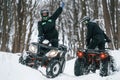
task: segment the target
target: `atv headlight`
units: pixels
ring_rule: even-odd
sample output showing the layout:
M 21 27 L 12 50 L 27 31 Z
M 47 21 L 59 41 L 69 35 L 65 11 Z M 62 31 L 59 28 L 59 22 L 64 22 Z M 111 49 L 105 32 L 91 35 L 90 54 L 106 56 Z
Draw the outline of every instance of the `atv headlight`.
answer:
M 49 41 L 45 39 L 45 40 L 41 43 L 46 45 L 49 44 Z
M 31 44 L 30 43 L 29 50 L 31 53 L 37 53 L 38 48 L 37 45 Z
M 58 51 L 56 50 L 52 50 L 50 51 L 45 55 L 48 57 L 56 57 L 58 53 Z

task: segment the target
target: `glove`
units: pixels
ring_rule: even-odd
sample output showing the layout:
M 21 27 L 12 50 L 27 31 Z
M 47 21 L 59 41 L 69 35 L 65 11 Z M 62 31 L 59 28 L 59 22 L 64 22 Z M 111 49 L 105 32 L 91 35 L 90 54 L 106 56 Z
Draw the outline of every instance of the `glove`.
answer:
M 45 39 L 44 38 L 43 36 L 39 36 L 38 38 L 38 42 L 41 43 L 43 43 L 41 42 Z
M 60 2 L 60 7 L 63 8 L 64 6 L 65 5 L 63 1 Z

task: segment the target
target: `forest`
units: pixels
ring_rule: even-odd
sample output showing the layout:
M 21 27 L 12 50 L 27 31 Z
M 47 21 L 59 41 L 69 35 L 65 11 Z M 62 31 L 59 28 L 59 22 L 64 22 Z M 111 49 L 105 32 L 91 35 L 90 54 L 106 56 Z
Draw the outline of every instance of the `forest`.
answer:
M 81 22 L 80 24 L 81 19 L 85 16 L 88 16 L 99 25 L 102 30 L 108 35 L 112 42 L 111 43 L 106 45 L 108 48 L 115 49 L 119 49 L 120 47 L 120 5 L 120 1 L 118 0 L 63 0 L 63 1 L 65 4 L 65 6 L 62 13 L 57 20 L 56 25 L 57 30 L 58 28 L 59 34 L 60 43 L 66 45 L 68 49 L 68 53 L 69 51 L 73 57 L 77 48 L 86 48 L 86 27 Z M 61 0 L 0 0 L 0 51 L 11 52 L 15 53 L 19 52 L 23 52 L 23 50 L 27 50 L 32 37 L 31 37 L 34 28 L 36 28 L 38 27 L 33 25 L 38 22 L 41 18 L 40 13 L 41 9 L 45 8 L 49 9 L 50 13 L 51 16 L 54 12 L 59 6 L 59 4 Z

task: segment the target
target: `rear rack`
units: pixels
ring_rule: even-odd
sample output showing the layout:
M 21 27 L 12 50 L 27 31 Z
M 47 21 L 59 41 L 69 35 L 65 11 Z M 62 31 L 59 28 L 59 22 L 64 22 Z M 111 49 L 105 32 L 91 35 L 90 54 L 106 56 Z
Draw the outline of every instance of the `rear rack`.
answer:
M 108 52 L 108 48 L 107 50 L 103 50 L 91 49 L 78 49 L 78 50 L 88 53 L 98 53 L 99 54 L 101 52 Z

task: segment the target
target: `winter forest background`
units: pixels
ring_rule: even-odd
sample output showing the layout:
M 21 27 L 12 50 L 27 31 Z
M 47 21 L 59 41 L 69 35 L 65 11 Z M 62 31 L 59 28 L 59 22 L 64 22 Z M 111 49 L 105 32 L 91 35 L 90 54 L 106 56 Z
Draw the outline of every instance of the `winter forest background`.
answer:
M 82 24 L 80 22 L 80 21 L 85 15 L 90 16 L 92 20 L 96 22 L 100 25 L 101 29 L 105 31 L 105 32 L 109 37 L 112 41 L 113 42 L 107 45 L 107 46 L 112 49 L 119 49 L 120 47 L 120 5 L 120 1 L 118 0 L 63 0 L 65 2 L 65 6 L 62 13 L 57 20 L 56 25 L 57 30 L 58 28 L 59 34 L 60 43 L 66 45 L 68 49 L 68 53 L 69 51 L 73 57 L 77 48 L 85 48 L 86 46 L 85 47 L 86 41 L 85 43 L 86 27 Z M 50 10 L 50 15 L 59 7 L 59 3 L 61 0 L 0 0 L 0 51 L 12 52 L 14 53 L 18 52 L 22 52 L 23 50 L 27 50 L 28 48 L 29 43 L 32 42 L 33 38 L 37 39 L 37 33 L 36 36 L 32 36 L 33 32 L 37 32 L 37 22 L 41 19 L 40 12 L 41 9 L 46 8 Z

